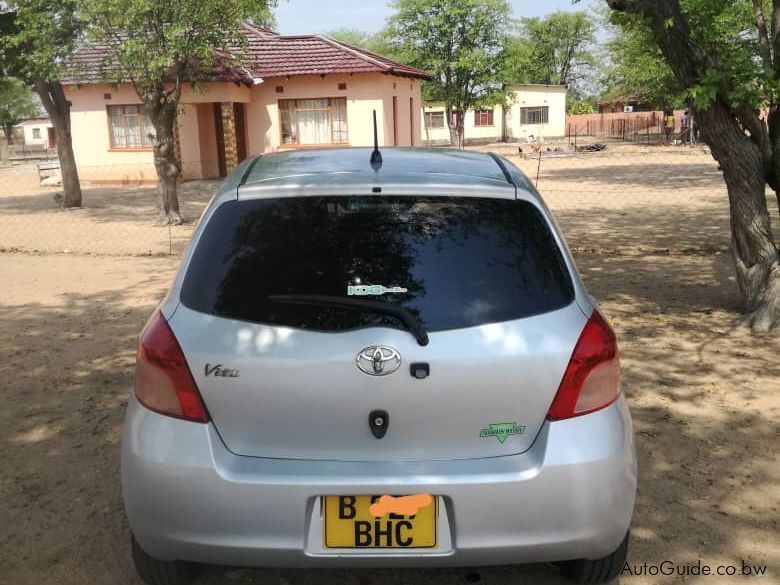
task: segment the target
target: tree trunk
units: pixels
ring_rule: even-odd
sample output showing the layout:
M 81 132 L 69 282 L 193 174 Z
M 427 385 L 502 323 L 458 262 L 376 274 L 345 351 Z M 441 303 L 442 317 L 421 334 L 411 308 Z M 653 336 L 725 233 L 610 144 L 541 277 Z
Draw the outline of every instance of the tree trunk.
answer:
M 769 177 L 768 183 L 774 188 L 778 208 L 778 216 L 780 219 L 780 184 L 777 183 L 780 181 L 780 106 L 773 104 L 769 111 L 767 122 L 768 133 L 772 151 L 771 161 L 772 167 L 765 172 Z
M 47 82 L 37 78 L 34 82 L 35 88 L 48 114 L 56 132 L 56 142 L 64 193 L 63 206 L 67 208 L 80 207 L 82 203 L 82 196 L 80 183 L 72 145 L 70 110 L 71 104 L 65 97 L 61 84 L 57 81 Z
M 63 203 L 64 207 L 69 208 L 80 207 L 82 203 L 82 196 L 79 177 L 72 145 L 72 139 L 69 121 L 67 125 L 63 125 L 61 120 L 58 121 L 52 120 L 55 130 L 55 141 L 57 150 L 64 193 L 64 199 Z
M 159 204 L 158 225 L 179 225 L 183 223 L 180 213 L 178 197 L 178 179 L 180 175 L 180 168 L 176 159 L 174 127 L 177 119 L 178 105 L 167 100 L 162 96 L 158 96 L 147 102 L 145 109 L 155 129 L 156 135 L 153 151 L 154 155 L 154 162 L 158 178 L 157 185 Z
M 455 147 L 456 143 L 456 131 L 452 123 L 453 115 L 454 111 L 451 105 L 447 105 L 445 109 L 446 123 L 447 128 L 449 132 L 450 145 Z
M 448 127 L 449 133 L 450 145 L 457 148 L 460 148 L 459 141 L 459 133 L 458 129 L 457 125 L 449 125 Z
M 464 124 L 464 120 L 459 116 L 458 121 L 456 125 L 457 147 L 462 150 L 465 146 Z
M 746 323 L 758 331 L 765 331 L 780 327 L 780 255 L 772 234 L 765 190 L 764 164 L 759 148 L 749 139 L 733 117 L 727 104 L 717 99 L 712 105 L 699 113 L 703 135 L 715 158 L 722 167 L 729 197 L 732 245 L 736 269 L 737 281 L 745 303 Z
M 13 124 L 9 123 L 3 123 L 3 130 L 6 140 L 6 144 L 10 146 L 14 144 L 13 128 Z
M 462 113 L 462 110 L 456 107 L 449 106 L 447 109 L 448 125 L 451 145 L 457 148 L 463 148 L 463 141 L 464 121 L 465 114 Z M 452 124 L 453 115 L 456 119 L 456 123 Z

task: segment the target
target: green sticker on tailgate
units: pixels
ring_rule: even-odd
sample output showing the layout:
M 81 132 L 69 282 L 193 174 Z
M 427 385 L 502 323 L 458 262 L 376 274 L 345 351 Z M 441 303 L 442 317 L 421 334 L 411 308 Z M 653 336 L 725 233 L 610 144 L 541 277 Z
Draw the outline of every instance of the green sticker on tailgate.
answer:
M 515 422 L 509 422 L 507 423 L 491 423 L 488 427 L 481 430 L 480 437 L 496 437 L 502 445 L 510 435 L 522 435 L 525 431 L 525 426 Z

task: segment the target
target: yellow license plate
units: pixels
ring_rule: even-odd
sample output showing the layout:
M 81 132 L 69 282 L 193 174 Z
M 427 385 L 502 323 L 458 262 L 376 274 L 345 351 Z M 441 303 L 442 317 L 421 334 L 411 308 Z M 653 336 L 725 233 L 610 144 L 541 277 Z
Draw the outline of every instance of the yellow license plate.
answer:
M 324 496 L 324 505 L 325 547 L 333 548 L 435 548 L 437 544 L 437 532 L 438 500 L 436 496 L 431 497 L 429 504 L 418 508 L 416 514 L 387 513 L 378 518 L 368 510 L 380 501 L 380 496 Z M 384 509 L 374 507 L 372 511 L 376 512 Z M 385 500 L 381 501 L 384 507 Z

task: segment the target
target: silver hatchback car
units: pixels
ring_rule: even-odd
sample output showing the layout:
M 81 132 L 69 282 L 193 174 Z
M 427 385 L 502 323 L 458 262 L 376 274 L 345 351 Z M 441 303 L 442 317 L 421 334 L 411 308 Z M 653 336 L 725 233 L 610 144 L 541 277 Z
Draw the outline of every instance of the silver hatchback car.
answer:
M 199 563 L 273 567 L 343 567 L 466 566 L 551 562 L 574 581 L 594 583 L 612 580 L 624 565 L 636 490 L 636 459 L 629 412 L 622 396 L 616 337 L 586 292 L 564 242 L 539 194 L 515 165 L 495 155 L 443 150 L 386 149 L 379 162 L 370 149 L 336 149 L 269 154 L 248 160 L 228 178 L 205 211 L 170 292 L 140 335 L 134 393 L 128 405 L 122 447 L 122 485 L 137 572 L 151 585 L 186 583 Z

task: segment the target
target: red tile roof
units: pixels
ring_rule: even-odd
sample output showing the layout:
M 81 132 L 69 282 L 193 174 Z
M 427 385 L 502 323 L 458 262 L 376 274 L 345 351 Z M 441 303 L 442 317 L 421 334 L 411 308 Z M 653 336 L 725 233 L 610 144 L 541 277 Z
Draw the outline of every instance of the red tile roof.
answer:
M 93 42 L 77 50 L 71 60 L 69 74 L 62 79 L 62 84 L 77 84 L 96 83 L 102 81 L 115 82 L 119 69 L 115 60 L 111 58 L 111 49 L 107 45 Z M 229 81 L 251 85 L 253 81 L 253 75 L 243 66 L 228 62 L 233 58 L 230 54 L 222 51 L 215 51 L 215 62 L 210 71 L 204 71 L 197 81 L 211 80 L 218 81 Z
M 412 78 L 431 79 L 428 73 L 410 66 L 404 65 L 352 45 L 317 35 L 283 36 L 244 22 L 241 31 L 247 37 L 247 53 L 239 59 L 241 66 L 229 65 L 220 56 L 228 57 L 226 53 L 218 52 L 217 63 L 212 71 L 204 74 L 200 80 L 234 81 L 252 84 L 254 78 L 286 77 L 296 75 L 325 75 L 375 72 Z M 72 74 L 62 82 L 69 84 L 99 82 L 117 68 L 110 60 L 110 48 L 92 42 L 76 52 L 73 58 Z M 235 49 L 234 54 L 242 52 Z
M 298 75 L 318 75 L 375 72 L 424 79 L 432 78 L 428 73 L 410 66 L 404 65 L 352 45 L 317 35 L 289 36 L 277 35 L 266 30 L 244 23 L 243 30 L 247 37 L 249 46 L 249 54 L 245 64 L 258 77 L 265 78 Z

